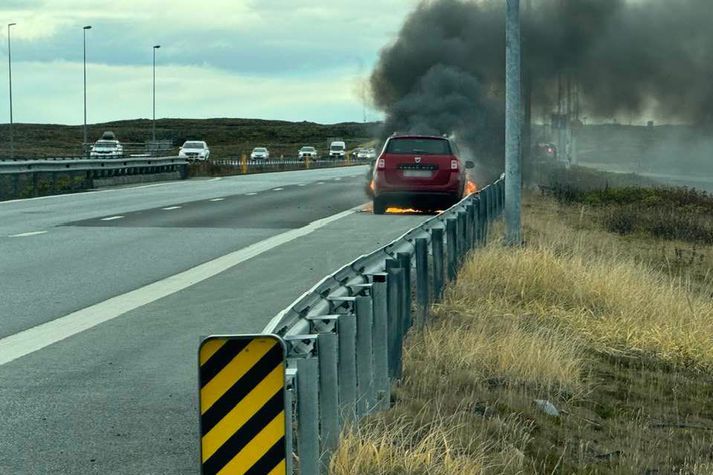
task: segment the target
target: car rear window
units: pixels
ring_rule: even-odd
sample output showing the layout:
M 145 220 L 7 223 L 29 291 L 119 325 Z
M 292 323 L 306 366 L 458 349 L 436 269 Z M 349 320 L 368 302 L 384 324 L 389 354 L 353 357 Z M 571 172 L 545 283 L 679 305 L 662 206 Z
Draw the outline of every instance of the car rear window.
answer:
M 434 155 L 451 155 L 451 149 L 448 141 L 443 139 L 411 138 L 394 138 L 389 141 L 386 149 L 386 153 L 395 154 L 411 154 Z

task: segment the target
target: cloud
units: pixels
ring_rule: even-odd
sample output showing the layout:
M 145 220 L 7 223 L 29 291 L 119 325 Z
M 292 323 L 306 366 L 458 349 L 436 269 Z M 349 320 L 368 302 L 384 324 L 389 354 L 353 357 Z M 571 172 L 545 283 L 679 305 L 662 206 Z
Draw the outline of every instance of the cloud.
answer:
M 317 75 L 296 80 L 278 77 L 242 76 L 217 69 L 189 66 L 162 66 L 157 69 L 157 117 L 189 117 L 193 118 L 234 117 L 268 118 L 298 121 L 307 120 L 329 123 L 350 120 L 359 121 L 362 117 L 362 106 L 354 96 L 355 78 L 351 71 L 333 70 L 329 75 Z M 50 63 L 21 63 L 13 70 L 14 84 L 14 114 L 16 122 L 61 123 L 80 124 L 83 119 L 82 63 L 54 62 Z M 151 66 L 124 66 L 88 65 L 88 121 L 93 123 L 134 118 L 150 118 L 152 113 L 151 104 Z M 4 103 L 0 115 L 6 116 L 7 110 Z
M 13 31 L 13 62 L 17 77 L 17 101 L 27 101 L 23 110 L 17 102 L 18 117 L 37 122 L 50 118 L 60 122 L 76 122 L 75 113 L 47 109 L 72 102 L 62 96 L 75 94 L 77 77 L 67 72 L 82 66 L 82 25 L 94 26 L 87 34 L 87 55 L 93 74 L 109 70 L 104 81 L 96 78 L 93 84 L 101 90 L 115 88 L 133 90 L 131 75 L 151 65 L 152 45 L 162 44 L 157 59 L 163 70 L 164 81 L 174 73 L 177 84 L 187 84 L 195 92 L 194 82 L 223 79 L 216 95 L 223 90 L 231 90 L 231 81 L 271 94 L 262 101 L 262 108 L 250 97 L 244 98 L 250 106 L 246 111 L 257 117 L 268 117 L 275 112 L 285 119 L 285 112 L 270 106 L 275 102 L 293 104 L 292 90 L 304 97 L 314 95 L 311 89 L 339 92 L 335 106 L 319 101 L 323 108 L 315 108 L 305 101 L 291 110 L 291 115 L 310 120 L 346 120 L 352 118 L 350 111 L 358 111 L 354 118 L 361 117 L 362 102 L 353 83 L 366 76 L 383 46 L 394 38 L 403 18 L 419 0 L 337 0 L 317 2 L 313 0 L 206 0 L 199 2 L 164 0 L 0 0 L 0 24 L 18 22 Z M 142 110 L 129 108 L 125 111 L 113 110 L 101 117 L 128 118 Z M 30 82 L 33 86 L 30 99 L 19 94 Z M 224 110 L 221 99 L 207 110 Z M 6 55 L 5 43 L 0 35 L 0 57 Z M 197 104 L 181 109 L 189 113 L 204 106 Z M 172 104 L 185 103 L 185 97 L 171 97 Z M 47 76 L 42 71 L 62 71 L 59 77 Z M 4 118 L 7 104 L 0 101 L 0 117 Z M 169 109 L 174 116 L 186 116 L 177 109 Z M 0 68 L 0 80 L 7 81 L 6 72 Z M 243 115 L 238 107 L 229 116 Z M 342 111 L 343 116 L 329 110 Z

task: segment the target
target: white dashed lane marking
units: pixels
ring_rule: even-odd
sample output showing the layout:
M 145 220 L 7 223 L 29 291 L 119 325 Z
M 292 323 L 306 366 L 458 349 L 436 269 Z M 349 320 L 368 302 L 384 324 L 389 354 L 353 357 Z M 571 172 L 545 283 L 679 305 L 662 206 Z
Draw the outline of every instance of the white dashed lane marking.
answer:
M 182 208 L 181 206 L 170 206 L 172 207 L 167 207 L 161 209 L 168 211 L 174 210 Z
M 100 219 L 103 221 L 111 221 L 121 219 L 125 217 L 123 216 L 113 216 L 104 218 Z
M 226 198 L 215 198 L 208 201 L 212 202 L 219 202 L 224 200 Z
M 48 232 L 46 231 L 36 231 L 32 232 L 29 232 L 11 235 L 8 237 L 16 238 L 23 237 L 27 237 L 45 234 Z

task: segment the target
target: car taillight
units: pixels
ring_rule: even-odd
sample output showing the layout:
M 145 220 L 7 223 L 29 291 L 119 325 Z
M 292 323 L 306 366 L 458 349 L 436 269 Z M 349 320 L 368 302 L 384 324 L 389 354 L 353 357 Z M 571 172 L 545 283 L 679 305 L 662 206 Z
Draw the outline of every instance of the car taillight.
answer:
M 381 170 L 385 169 L 385 159 L 381 158 L 383 159 L 379 159 L 378 162 L 377 168 Z
M 459 168 L 459 164 L 458 160 L 451 160 L 451 170 L 458 170 Z

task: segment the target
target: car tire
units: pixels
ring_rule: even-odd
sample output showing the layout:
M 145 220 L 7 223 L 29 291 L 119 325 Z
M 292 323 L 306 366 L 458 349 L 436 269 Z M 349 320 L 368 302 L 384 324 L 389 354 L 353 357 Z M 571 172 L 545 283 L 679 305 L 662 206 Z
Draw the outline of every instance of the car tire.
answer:
M 387 208 L 387 204 L 386 203 L 383 199 L 375 198 L 373 200 L 373 214 L 377 215 L 381 215 L 385 214 Z

